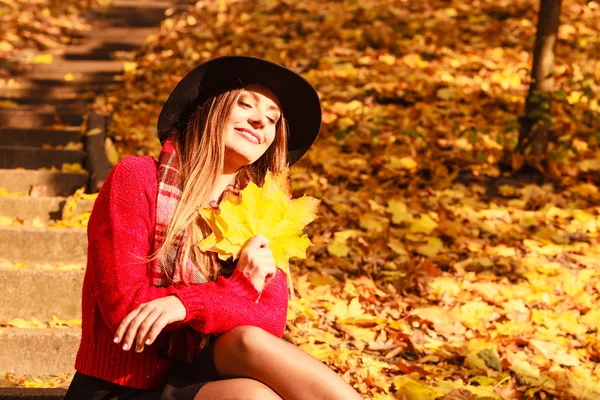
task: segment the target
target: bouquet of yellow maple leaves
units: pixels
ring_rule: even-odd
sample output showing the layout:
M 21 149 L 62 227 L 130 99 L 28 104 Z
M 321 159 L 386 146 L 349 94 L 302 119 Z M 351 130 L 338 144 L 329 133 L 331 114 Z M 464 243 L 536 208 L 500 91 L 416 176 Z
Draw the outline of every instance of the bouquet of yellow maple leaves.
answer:
M 302 232 L 305 226 L 315 219 L 317 207 L 320 201 L 314 197 L 306 196 L 292 200 L 288 181 L 289 171 L 285 171 L 275 174 L 268 170 L 263 186 L 259 187 L 251 181 L 238 195 L 227 194 L 220 204 L 219 209 L 206 208 L 200 209 L 200 214 L 212 230 L 211 234 L 198 243 L 202 251 L 215 251 L 221 260 L 237 259 L 248 240 L 259 234 L 265 236 L 269 241 L 269 247 L 272 251 L 276 266 L 286 273 L 290 281 L 289 261 L 290 257 L 305 258 L 307 248 L 312 244 L 307 235 Z

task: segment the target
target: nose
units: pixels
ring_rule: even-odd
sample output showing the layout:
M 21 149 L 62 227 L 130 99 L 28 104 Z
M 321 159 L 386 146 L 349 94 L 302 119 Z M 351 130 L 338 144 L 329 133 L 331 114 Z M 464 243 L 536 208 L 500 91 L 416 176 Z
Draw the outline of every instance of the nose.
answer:
M 260 111 L 256 110 L 249 118 L 248 120 L 252 127 L 256 129 L 259 128 L 263 128 L 266 124 L 266 115 Z

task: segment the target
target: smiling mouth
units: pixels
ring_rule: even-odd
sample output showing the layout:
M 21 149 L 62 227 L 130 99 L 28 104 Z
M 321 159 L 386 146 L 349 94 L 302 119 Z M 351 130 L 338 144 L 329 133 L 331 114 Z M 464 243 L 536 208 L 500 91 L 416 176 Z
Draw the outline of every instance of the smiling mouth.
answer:
M 256 144 L 260 144 L 261 142 L 260 137 L 257 135 L 253 134 L 246 130 L 242 129 L 234 128 L 236 132 L 242 136 L 247 140 L 252 143 Z

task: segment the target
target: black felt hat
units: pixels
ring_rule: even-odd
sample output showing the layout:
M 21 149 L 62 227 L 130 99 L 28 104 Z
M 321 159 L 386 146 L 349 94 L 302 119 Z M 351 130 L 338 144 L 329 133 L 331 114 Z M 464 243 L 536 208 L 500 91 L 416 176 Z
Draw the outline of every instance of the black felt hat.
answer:
M 271 89 L 279 99 L 284 117 L 288 124 L 288 160 L 291 165 L 300 159 L 308 150 L 318 135 L 321 123 L 321 110 L 319 98 L 315 89 L 300 75 L 280 65 L 259 58 L 244 56 L 226 56 L 209 60 L 192 69 L 176 86 L 165 103 L 158 119 L 158 133 L 161 144 L 165 142 L 170 131 L 174 128 L 182 131 L 199 103 L 217 94 L 253 83 L 259 83 Z

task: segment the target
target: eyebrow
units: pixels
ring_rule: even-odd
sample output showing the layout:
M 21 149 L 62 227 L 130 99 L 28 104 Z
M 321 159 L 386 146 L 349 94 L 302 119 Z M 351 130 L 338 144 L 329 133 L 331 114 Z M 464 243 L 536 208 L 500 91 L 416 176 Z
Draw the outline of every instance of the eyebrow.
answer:
M 256 102 L 258 103 L 260 100 L 257 94 L 253 92 L 247 90 L 243 92 L 243 94 L 247 93 L 253 96 Z M 275 105 L 270 105 L 268 108 L 268 110 L 273 110 L 277 111 L 281 113 L 281 110 Z

